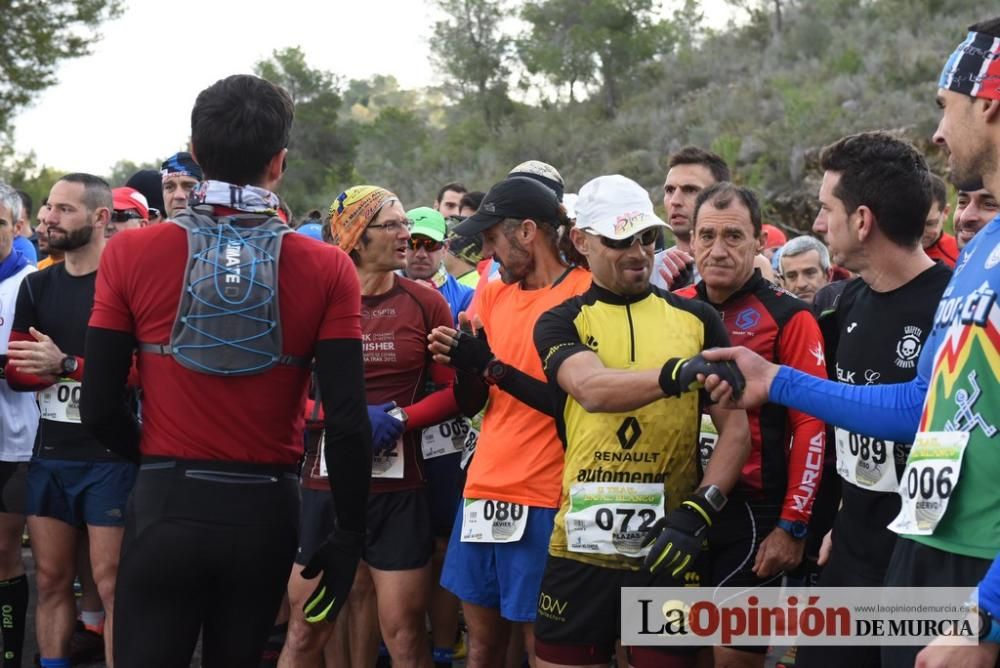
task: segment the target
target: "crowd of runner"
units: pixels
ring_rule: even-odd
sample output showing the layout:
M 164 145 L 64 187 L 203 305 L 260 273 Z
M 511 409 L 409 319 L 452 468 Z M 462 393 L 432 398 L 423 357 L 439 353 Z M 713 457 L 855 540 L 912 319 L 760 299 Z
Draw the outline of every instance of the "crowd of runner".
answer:
M 978 591 L 982 643 L 969 646 L 802 647 L 781 660 L 799 666 L 994 666 L 1000 647 L 1000 516 L 998 505 L 1000 406 L 1000 207 L 1000 18 L 974 25 L 943 69 L 937 99 L 943 113 L 934 140 L 947 152 L 956 201 L 916 147 L 881 130 L 848 135 L 822 149 L 819 210 L 808 234 L 765 223 L 759 194 L 732 182 L 729 164 L 705 148 L 688 146 L 667 157 L 661 218 L 645 188 L 621 175 L 596 176 L 570 194 L 557 166 L 529 159 L 482 193 L 448 182 L 430 206 L 406 207 L 389 185 L 357 185 L 297 221 L 279 195 L 294 107 L 285 91 L 255 76 L 231 76 L 202 91 L 193 107 L 190 149 L 116 187 L 84 172 L 63 175 L 38 206 L 11 185 L 0 183 L 0 604 L 4 668 L 22 665 L 29 588 L 21 553 L 25 534 L 35 562 L 37 665 L 54 668 L 99 659 L 123 667 L 188 666 L 200 637 L 204 666 L 499 666 L 764 666 L 767 646 L 621 647 L 621 587 L 779 587 L 790 582 L 834 586 L 956 586 Z

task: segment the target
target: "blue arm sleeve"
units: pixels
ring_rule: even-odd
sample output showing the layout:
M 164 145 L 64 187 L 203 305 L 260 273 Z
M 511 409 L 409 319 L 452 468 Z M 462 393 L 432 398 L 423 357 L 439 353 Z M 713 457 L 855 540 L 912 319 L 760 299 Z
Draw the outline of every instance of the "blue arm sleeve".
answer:
M 770 388 L 769 400 L 814 416 L 830 424 L 859 433 L 903 443 L 913 443 L 928 386 L 927 382 L 919 373 L 912 381 L 905 383 L 870 386 L 858 386 L 818 378 L 782 365 Z
M 993 562 L 987 573 L 979 585 L 979 606 L 988 612 L 996 619 L 1000 619 L 1000 556 Z

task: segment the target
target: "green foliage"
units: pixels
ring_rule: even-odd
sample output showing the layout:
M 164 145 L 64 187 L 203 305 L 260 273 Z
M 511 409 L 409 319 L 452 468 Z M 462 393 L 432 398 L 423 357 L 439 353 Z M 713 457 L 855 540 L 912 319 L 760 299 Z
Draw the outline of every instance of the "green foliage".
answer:
M 136 163 L 129 160 L 120 160 L 113 165 L 110 174 L 106 179 L 112 187 L 116 187 L 123 186 L 132 175 L 141 170 L 152 169 L 159 170 L 164 160 L 158 158 L 151 161 L 140 163 Z
M 100 24 L 121 14 L 121 0 L 48 0 L 41 2 L 34 0 L 5 0 L 0 3 L 0 131 L 9 130 L 12 117 L 41 91 L 55 83 L 55 71 L 59 61 L 88 54 L 97 36 L 96 31 Z
M 47 197 L 52 186 L 64 173 L 48 167 L 39 167 L 36 162 L 35 154 L 31 153 L 25 156 L 15 156 L 9 147 L 13 143 L 8 135 L 0 135 L 0 180 L 18 189 L 24 190 L 30 195 L 36 207 Z
M 478 110 L 487 126 L 496 130 L 509 107 L 507 84 L 513 40 L 503 32 L 501 24 L 508 11 L 508 0 L 435 0 L 435 4 L 449 18 L 434 23 L 432 40 L 433 47 L 431 59 L 442 73 L 460 89 L 464 101 L 471 102 Z
M 605 113 L 610 117 L 616 113 L 620 103 L 621 87 L 634 78 L 642 65 L 656 55 L 670 50 L 673 34 L 670 24 L 657 18 L 658 5 L 652 0 L 531 0 L 524 5 L 521 16 L 530 26 L 530 30 L 519 42 L 519 55 L 528 72 L 543 74 L 556 87 L 569 85 L 570 101 L 574 101 L 574 85 L 600 85 Z
M 338 80 L 332 73 L 309 67 L 300 48 L 292 47 L 272 52 L 271 58 L 257 63 L 254 73 L 286 89 L 295 103 L 295 119 L 290 140 L 287 167 L 282 183 L 281 195 L 295 209 L 324 208 L 344 184 L 353 179 L 357 138 L 355 124 L 340 117 L 342 101 L 337 89 Z
M 325 207 L 344 187 L 365 182 L 388 187 L 400 196 L 407 207 L 430 204 L 441 183 L 456 180 L 483 191 L 523 160 L 539 159 L 557 166 L 571 192 L 596 175 L 619 172 L 638 180 L 658 202 L 668 154 L 687 144 L 709 147 L 729 161 L 735 180 L 762 191 L 771 221 L 787 228 L 807 229 L 814 214 L 819 175 L 817 159 L 820 148 L 848 133 L 878 129 L 895 130 L 916 143 L 941 173 L 945 163 L 929 140 L 939 117 L 932 98 L 939 69 L 971 24 L 982 17 L 982 4 L 967 0 L 735 0 L 737 21 L 728 26 L 704 24 L 698 0 L 674 0 L 669 20 L 651 0 L 526 0 L 517 16 L 523 20 L 523 30 L 511 24 L 513 0 L 434 0 L 444 18 L 433 26 L 433 58 L 446 83 L 438 88 L 405 91 L 391 75 L 344 82 L 332 74 L 309 67 L 299 49 L 282 50 L 258 65 L 258 73 L 286 87 L 296 100 L 296 121 L 282 194 L 298 211 Z M 19 185 L 44 181 L 46 173 L 30 159 L 4 155 L 0 140 L 0 175 Z M 517 77 L 530 77 L 532 96 L 512 100 L 507 84 Z

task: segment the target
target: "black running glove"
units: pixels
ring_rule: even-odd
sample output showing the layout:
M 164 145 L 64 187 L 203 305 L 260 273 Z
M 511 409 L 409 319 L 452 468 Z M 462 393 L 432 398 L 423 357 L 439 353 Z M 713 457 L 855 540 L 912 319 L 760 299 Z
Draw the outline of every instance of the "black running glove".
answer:
M 642 542 L 643 547 L 653 544 L 644 561 L 644 566 L 651 572 L 655 573 L 663 568 L 675 578 L 679 578 L 690 569 L 700 552 L 705 538 L 705 532 L 711 525 L 715 512 L 702 495 L 697 493 L 690 496 L 665 517 L 657 521 L 648 531 Z
M 489 362 L 493 360 L 494 356 L 488 342 L 485 330 L 481 327 L 476 334 L 472 334 L 470 330 L 463 329 L 459 331 L 449 354 L 451 366 L 458 370 L 482 376 Z
M 302 606 L 307 623 L 333 622 L 346 601 L 354 580 L 357 567 L 361 557 L 365 535 L 352 532 L 335 530 L 317 550 L 301 572 L 302 578 L 311 579 L 320 574 L 318 585 Z
M 738 399 L 745 387 L 745 379 L 735 362 L 729 360 L 717 362 L 706 361 L 700 354 L 687 359 L 671 358 L 663 365 L 659 378 L 659 384 L 665 395 L 669 397 L 676 397 L 685 392 L 695 389 L 700 389 L 701 385 L 697 379 L 697 375 L 702 374 L 706 376 L 715 375 L 728 382 L 733 391 L 733 397 Z

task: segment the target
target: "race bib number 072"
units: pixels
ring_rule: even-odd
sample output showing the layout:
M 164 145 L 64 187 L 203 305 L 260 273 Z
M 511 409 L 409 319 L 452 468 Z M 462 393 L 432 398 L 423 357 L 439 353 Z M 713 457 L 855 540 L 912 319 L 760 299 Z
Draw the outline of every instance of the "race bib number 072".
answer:
M 577 483 L 572 486 L 570 492 L 570 506 L 564 517 L 568 550 L 579 553 L 621 555 L 634 557 L 648 551 L 640 546 L 647 531 L 656 521 L 664 516 L 665 495 L 663 485 L 655 483 Z

